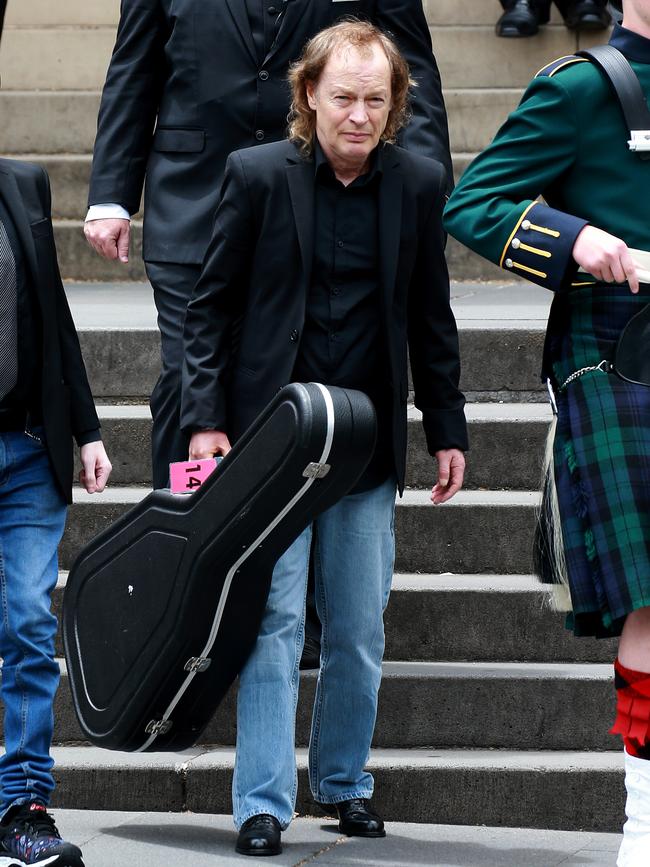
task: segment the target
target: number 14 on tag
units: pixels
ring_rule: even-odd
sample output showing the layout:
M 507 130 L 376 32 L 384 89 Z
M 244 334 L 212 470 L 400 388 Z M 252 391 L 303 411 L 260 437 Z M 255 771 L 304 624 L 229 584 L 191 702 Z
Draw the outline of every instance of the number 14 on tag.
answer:
M 193 461 L 174 462 L 170 464 L 170 487 L 172 493 L 191 493 L 198 489 L 216 468 L 220 459 L 210 458 Z

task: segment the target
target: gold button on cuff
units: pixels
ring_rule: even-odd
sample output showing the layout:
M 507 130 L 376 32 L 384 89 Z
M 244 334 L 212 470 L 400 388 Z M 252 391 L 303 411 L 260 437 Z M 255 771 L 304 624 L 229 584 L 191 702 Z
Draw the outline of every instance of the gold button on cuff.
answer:
M 513 239 L 513 240 L 511 245 L 513 249 L 519 249 L 521 242 L 518 238 Z
M 521 225 L 521 228 L 526 231 L 530 229 L 531 224 L 529 220 L 524 220 Z
M 506 259 L 505 264 L 507 268 L 511 269 L 513 266 L 513 261 L 510 259 Z

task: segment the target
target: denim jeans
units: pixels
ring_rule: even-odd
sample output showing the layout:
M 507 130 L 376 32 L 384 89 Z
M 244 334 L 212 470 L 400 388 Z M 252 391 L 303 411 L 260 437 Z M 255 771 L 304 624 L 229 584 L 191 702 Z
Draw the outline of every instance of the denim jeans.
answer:
M 65 501 L 54 480 L 47 452 L 42 440 L 42 429 L 33 430 L 41 439 L 18 431 L 0 432 L 0 599 L 2 608 L 0 630 L 0 655 L 3 660 L 0 694 L 4 708 L 5 753 L 0 759 L 0 815 L 12 805 L 38 799 L 47 804 L 54 785 L 50 747 L 53 730 L 53 702 L 59 679 L 59 667 L 54 658 L 56 619 L 50 612 L 50 598 L 57 581 L 57 550 L 64 528 L 66 512 Z
M 375 725 L 384 643 L 383 612 L 388 601 L 394 565 L 394 533 L 395 483 L 393 479 L 372 490 L 350 495 L 322 514 L 298 537 L 277 563 L 258 641 L 239 679 L 236 762 L 233 783 L 233 808 L 235 824 L 238 828 L 251 816 L 261 813 L 272 814 L 285 829 L 291 820 L 296 802 L 295 719 L 299 685 L 299 664 L 304 638 L 305 599 L 311 538 L 315 534 L 315 563 L 316 602 L 323 629 L 320 669 L 313 713 L 309 752 L 309 774 L 312 796 L 319 802 L 334 803 L 354 798 L 371 798 L 374 778 L 365 770 Z

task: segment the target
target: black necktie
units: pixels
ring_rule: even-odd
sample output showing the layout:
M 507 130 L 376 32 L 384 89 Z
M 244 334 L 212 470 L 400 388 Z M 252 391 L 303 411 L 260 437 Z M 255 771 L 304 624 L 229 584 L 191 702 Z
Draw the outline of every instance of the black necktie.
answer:
M 14 254 L 4 224 L 0 221 L 0 401 L 16 386 L 18 369 L 17 334 L 17 285 L 16 264 Z

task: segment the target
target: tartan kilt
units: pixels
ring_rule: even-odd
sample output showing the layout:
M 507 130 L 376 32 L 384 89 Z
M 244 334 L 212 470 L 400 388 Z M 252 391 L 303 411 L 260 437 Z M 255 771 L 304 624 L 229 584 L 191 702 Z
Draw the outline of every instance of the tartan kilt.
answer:
M 560 391 L 557 386 L 576 370 L 613 359 L 616 342 L 625 323 L 650 301 L 650 286 L 642 286 L 638 296 L 631 295 L 627 286 L 597 284 L 568 292 L 569 328 L 556 345 L 559 349 L 553 365 L 558 411 L 558 418 L 554 444 L 554 469 L 573 612 L 567 617 L 567 626 L 577 634 L 604 637 L 620 635 L 626 614 L 650 604 L 650 387 L 628 383 L 613 373 L 596 370 L 580 376 Z

